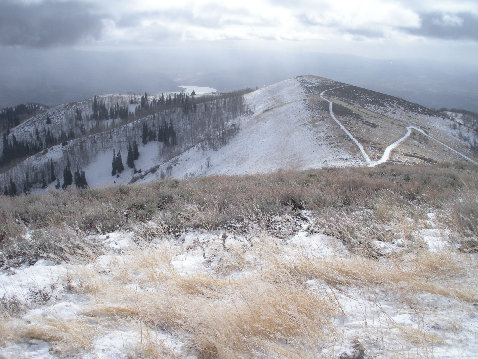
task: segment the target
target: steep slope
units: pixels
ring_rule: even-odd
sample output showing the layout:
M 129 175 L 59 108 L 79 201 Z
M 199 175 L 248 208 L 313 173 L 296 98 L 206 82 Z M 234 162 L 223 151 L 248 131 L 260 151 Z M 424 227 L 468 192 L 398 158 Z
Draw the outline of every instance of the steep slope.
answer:
M 0 175 L 0 184 L 5 191 L 20 192 L 55 186 L 55 179 L 59 179 L 64 185 L 64 172 L 85 172 L 87 180 L 94 186 L 129 182 L 135 171 L 146 170 L 179 154 L 200 143 L 204 146 L 217 147 L 223 146 L 237 130 L 234 120 L 244 114 L 246 109 L 243 103 L 243 91 L 234 93 L 198 96 L 190 96 L 186 94 L 171 94 L 165 97 L 108 95 L 68 105 L 61 105 L 26 121 L 11 131 L 2 142 L 3 154 L 8 154 L 7 165 L 2 167 Z M 129 150 L 136 142 L 138 146 L 139 154 L 129 170 L 126 159 Z M 118 157 L 121 152 L 124 171 L 116 171 L 112 168 L 113 154 Z M 10 191 L 13 183 L 18 191 Z M 123 98 L 122 103 L 117 98 Z M 28 157 L 32 152 L 36 153 Z
M 245 95 L 245 101 L 253 115 L 242 117 L 239 123 L 239 132 L 224 146 L 217 150 L 207 149 L 197 146 L 169 161 L 163 164 L 158 172 L 143 177 L 140 181 L 150 181 L 158 177 L 170 167 L 172 176 L 180 178 L 190 176 L 217 174 L 239 174 L 269 172 L 281 169 L 297 169 L 320 168 L 326 166 L 348 166 L 361 164 L 359 156 L 343 147 L 340 138 L 341 134 L 330 124 L 325 121 L 312 123 L 313 115 L 307 106 L 307 96 L 298 79 L 289 79 Z
M 476 154 L 456 127 L 456 123 L 448 115 L 390 96 L 315 76 L 301 76 L 260 89 L 245 96 L 246 103 L 252 111 L 252 115 L 241 119 L 239 133 L 225 146 L 216 151 L 197 146 L 158 167 L 159 171 L 141 177 L 140 181 L 146 182 L 159 178 L 166 172 L 177 178 L 215 174 L 238 174 L 268 172 L 280 169 L 301 169 L 344 166 L 375 166 L 386 162 L 409 163 L 436 163 L 444 161 L 464 161 L 476 164 Z

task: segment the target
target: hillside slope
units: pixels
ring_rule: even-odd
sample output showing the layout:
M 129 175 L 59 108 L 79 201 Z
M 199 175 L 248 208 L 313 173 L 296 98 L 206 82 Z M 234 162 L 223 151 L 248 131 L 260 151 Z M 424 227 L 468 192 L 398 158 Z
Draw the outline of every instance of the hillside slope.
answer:
M 319 124 L 313 123 L 313 115 L 307 106 L 307 96 L 298 79 L 289 79 L 245 95 L 245 103 L 252 112 L 250 116 L 244 116 L 238 124 L 240 130 L 226 145 L 217 150 L 201 148 L 197 146 L 169 161 L 161 166 L 162 171 L 169 166 L 172 166 L 171 176 L 179 178 L 190 176 L 217 174 L 233 174 L 264 173 L 282 169 L 299 169 L 320 168 L 326 166 L 334 167 L 360 165 L 360 157 L 342 146 L 340 134 L 331 124 L 324 121 Z M 150 181 L 159 177 L 158 173 L 144 177 L 141 181 Z
M 37 154 L 3 168 L 0 174 L 0 185 L 7 190 L 13 180 L 19 192 L 55 186 L 54 177 L 63 181 L 63 172 L 70 161 L 72 171 L 84 171 L 90 187 L 137 182 L 147 182 L 166 177 L 180 178 L 216 174 L 234 174 L 265 173 L 282 169 L 303 170 L 313 168 L 355 166 L 373 166 L 388 162 L 412 164 L 462 161 L 477 164 L 477 132 L 459 121 L 460 117 L 451 112 L 439 112 L 390 96 L 315 76 L 299 76 L 250 92 L 245 91 L 204 97 L 183 95 L 167 99 L 151 96 L 132 96 L 108 95 L 51 109 L 13 129 L 3 144 L 25 141 L 26 145 L 18 148 L 31 152 L 33 148 L 38 148 Z M 131 143 L 137 143 L 141 156 L 134 162 L 134 166 L 112 176 L 113 153 L 122 153 L 124 163 Z

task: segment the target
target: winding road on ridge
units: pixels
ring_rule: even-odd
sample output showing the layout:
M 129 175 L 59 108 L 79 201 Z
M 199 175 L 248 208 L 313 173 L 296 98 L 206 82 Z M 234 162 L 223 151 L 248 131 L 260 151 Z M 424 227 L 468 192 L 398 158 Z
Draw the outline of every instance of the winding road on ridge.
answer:
M 372 161 L 366 152 L 363 146 L 344 126 L 335 116 L 333 112 L 333 102 L 327 99 L 323 96 L 325 92 L 339 88 L 345 86 L 339 86 L 329 89 L 325 90 L 320 93 L 321 98 L 329 103 L 329 113 L 331 117 L 340 127 L 347 135 L 356 145 L 359 149 L 368 167 L 374 167 L 377 165 L 384 163 L 388 161 L 392 150 L 396 148 L 399 144 L 406 140 L 410 136 L 412 129 L 422 134 L 463 158 L 468 161 L 478 166 L 478 162 L 459 152 L 440 141 L 429 135 L 419 128 L 414 126 L 406 126 L 407 131 L 405 135 L 393 143 L 386 147 L 385 151 L 380 159 L 376 161 Z

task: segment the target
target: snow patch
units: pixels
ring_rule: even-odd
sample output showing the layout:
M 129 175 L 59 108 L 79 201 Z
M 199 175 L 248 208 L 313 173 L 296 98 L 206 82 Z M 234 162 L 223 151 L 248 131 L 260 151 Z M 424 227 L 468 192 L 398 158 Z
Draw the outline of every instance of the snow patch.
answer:
M 213 93 L 217 92 L 217 90 L 213 88 L 209 87 L 202 86 L 188 85 L 181 85 L 177 87 L 184 89 L 183 90 L 183 91 L 189 94 L 190 94 L 194 91 L 196 95 L 201 95 Z
M 7 271 L 0 272 L 0 298 L 15 298 L 21 303 L 26 304 L 40 292 L 52 293 L 62 281 L 63 276 L 67 274 L 67 268 L 63 265 L 56 265 L 52 262 L 44 260 L 40 260 L 32 266 L 21 267 L 17 269 L 11 268 Z

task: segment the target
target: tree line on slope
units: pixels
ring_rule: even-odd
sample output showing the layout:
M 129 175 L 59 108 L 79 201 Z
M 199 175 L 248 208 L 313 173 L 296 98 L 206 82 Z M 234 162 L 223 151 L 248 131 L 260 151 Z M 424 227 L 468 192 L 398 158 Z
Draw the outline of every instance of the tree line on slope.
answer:
M 68 140 L 58 149 L 64 153 L 63 159 L 55 160 L 54 167 L 64 168 L 68 167 L 66 157 L 71 158 L 77 168 L 83 167 L 89 163 L 94 155 L 105 148 L 117 148 L 119 153 L 126 143 L 130 148 L 136 147 L 136 156 L 132 161 L 130 155 L 126 162 L 127 166 L 136 170 L 134 162 L 139 155 L 137 147 L 139 142 L 146 144 L 151 141 L 162 143 L 162 155 L 167 157 L 199 143 L 211 147 L 216 148 L 225 143 L 239 129 L 235 124 L 229 125 L 229 121 L 246 112 L 243 95 L 246 91 L 232 93 L 206 97 L 199 100 L 194 100 L 187 95 L 181 94 L 150 100 L 147 94 L 141 96 L 141 102 L 137 108 L 136 114 L 144 116 L 128 125 L 115 128 L 78 139 Z M 29 157 L 26 161 L 20 162 L 12 168 L 0 175 L 0 184 L 12 188 L 11 183 L 16 182 L 16 191 L 8 190 L 3 192 L 15 193 L 28 192 L 32 185 L 39 187 L 45 187 L 56 180 L 58 176 L 52 175 L 50 170 L 53 160 L 41 165 L 36 162 L 33 157 Z M 94 106 L 98 116 L 105 111 L 97 109 L 104 106 L 104 102 L 97 98 L 91 103 L 92 114 Z M 169 110 L 155 111 L 157 105 L 172 106 Z M 4 141 L 4 149 L 13 144 L 18 142 L 13 141 L 13 136 L 9 136 L 10 142 Z M 80 111 L 76 111 L 78 119 L 83 118 Z M 57 183 L 56 187 L 63 187 Z
M 82 110 L 79 102 L 69 114 L 64 114 L 61 127 L 57 122 L 52 121 L 53 114 L 48 111 L 42 115 L 42 121 L 36 121 L 33 127 L 27 130 L 23 129 L 22 138 L 13 130 L 10 134 L 10 128 L 2 133 L 2 143 L 0 155 L 0 170 L 13 162 L 16 162 L 53 146 L 61 144 L 66 145 L 71 140 L 87 135 L 107 131 L 146 116 L 169 109 L 181 109 L 185 115 L 196 110 L 199 104 L 216 99 L 227 98 L 231 96 L 236 96 L 236 93 L 212 95 L 199 97 L 182 93 L 176 93 L 152 97 L 146 93 L 138 99 L 132 96 L 129 101 L 129 105 L 134 105 L 134 111 L 130 111 L 128 104 L 106 104 L 105 99 L 95 96 L 88 111 Z M 18 119 L 18 115 L 11 115 L 12 110 L 5 110 L 5 117 Z M 34 114 L 40 110 L 30 110 L 29 114 Z M 14 125 L 20 122 L 13 122 Z

